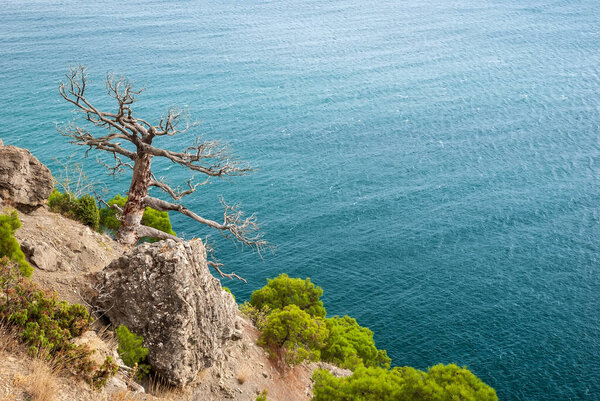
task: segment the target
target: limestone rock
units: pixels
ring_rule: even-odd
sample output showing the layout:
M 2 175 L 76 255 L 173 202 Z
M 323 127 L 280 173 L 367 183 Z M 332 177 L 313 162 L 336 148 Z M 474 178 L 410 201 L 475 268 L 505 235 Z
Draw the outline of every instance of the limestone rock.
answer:
M 32 263 L 41 270 L 52 271 L 58 270 L 60 263 L 60 256 L 56 250 L 45 242 L 41 241 L 39 242 L 25 241 L 20 244 L 22 249 Z
M 48 168 L 44 165 L 26 149 L 19 148 L 12 146 L 0 146 L 0 198 L 9 201 L 18 207 L 30 208 L 39 206 L 48 198 L 54 186 L 53 178 Z
M 96 365 L 101 366 L 109 355 L 117 363 L 122 365 L 123 363 L 116 353 L 116 349 L 112 349 L 109 345 L 98 336 L 95 331 L 88 330 L 80 336 L 73 339 L 70 341 L 75 345 L 84 345 L 94 352 L 90 355 L 90 358 Z
M 153 368 L 171 384 L 182 387 L 192 381 L 201 369 L 209 367 L 215 362 L 223 360 L 223 346 L 225 341 L 240 336 L 235 327 L 237 316 L 237 306 L 231 295 L 222 290 L 219 281 L 210 274 L 206 259 L 206 250 L 201 240 L 182 242 L 168 240 L 149 244 L 141 244 L 114 261 L 98 274 L 99 286 L 104 289 L 98 296 L 97 302 L 114 325 L 126 325 L 131 331 L 144 337 L 144 346 L 149 348 L 148 359 Z

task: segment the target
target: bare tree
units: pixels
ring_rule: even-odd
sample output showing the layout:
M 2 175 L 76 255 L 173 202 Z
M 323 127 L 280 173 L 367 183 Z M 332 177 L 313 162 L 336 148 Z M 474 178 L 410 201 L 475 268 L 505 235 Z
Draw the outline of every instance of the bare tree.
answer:
M 107 166 L 113 174 L 129 167 L 132 171 L 132 178 L 128 193 L 128 199 L 123 209 L 119 210 L 121 225 L 115 236 L 116 240 L 122 244 L 135 245 L 141 237 L 149 237 L 180 239 L 153 228 L 140 224 L 146 206 L 162 211 L 176 211 L 217 230 L 226 237 L 251 247 L 259 252 L 269 245 L 264 239 L 254 214 L 246 217 L 237 205 L 230 205 L 220 198 L 224 210 L 222 223 L 199 216 L 180 203 L 182 198 L 195 192 L 199 185 L 205 184 L 210 178 L 242 175 L 252 171 L 250 167 L 232 156 L 228 148 L 219 142 L 196 138 L 195 142 L 180 153 L 154 146 L 153 141 L 156 137 L 171 136 L 188 132 L 194 125 L 187 122 L 181 110 L 171 109 L 155 124 L 134 116 L 133 105 L 143 89 L 136 90 L 131 82 L 124 78 L 108 74 L 106 80 L 107 94 L 116 101 L 116 112 L 100 111 L 86 96 L 87 75 L 85 66 L 70 68 L 66 82 L 60 82 L 59 91 L 61 96 L 83 114 L 86 121 L 109 132 L 99 137 L 72 123 L 60 129 L 61 133 L 71 139 L 71 143 L 88 147 L 86 154 L 93 148 L 111 153 L 115 162 L 114 166 Z M 192 178 L 186 182 L 186 190 L 172 187 L 152 174 L 151 163 L 154 157 L 164 158 L 194 172 L 199 172 L 207 177 L 203 183 L 194 183 Z M 156 187 L 168 194 L 173 203 L 148 195 L 149 187 Z M 216 261 L 213 266 L 223 276 Z

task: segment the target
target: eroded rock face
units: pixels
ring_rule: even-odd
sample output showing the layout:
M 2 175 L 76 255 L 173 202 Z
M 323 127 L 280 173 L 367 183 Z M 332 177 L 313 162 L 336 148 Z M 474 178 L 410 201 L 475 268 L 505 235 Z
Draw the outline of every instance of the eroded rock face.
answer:
M 201 239 L 184 242 L 166 241 L 140 245 L 113 262 L 98 274 L 101 290 L 97 302 L 115 326 L 125 324 L 132 332 L 144 336 L 144 345 L 149 348 L 148 361 L 171 385 L 184 386 L 193 380 L 201 369 L 208 367 L 223 358 L 223 345 L 226 340 L 238 338 L 240 333 L 236 330 L 237 306 L 231 295 L 222 290 L 219 281 L 210 274 L 206 259 L 206 251 Z
M 40 269 L 48 271 L 57 271 L 60 263 L 60 256 L 56 250 L 50 245 L 43 241 L 25 241 L 20 244 L 22 249 L 25 254 L 34 265 Z
M 33 208 L 42 204 L 49 196 L 54 186 L 54 182 L 51 174 L 48 168 L 44 165 L 26 149 L 19 148 L 12 146 L 0 146 L 0 198 L 22 208 Z

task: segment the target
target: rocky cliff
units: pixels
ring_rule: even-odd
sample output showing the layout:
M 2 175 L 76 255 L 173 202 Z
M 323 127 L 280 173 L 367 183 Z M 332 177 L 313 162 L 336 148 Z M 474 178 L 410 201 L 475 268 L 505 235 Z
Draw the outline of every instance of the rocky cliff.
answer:
M 201 240 L 178 243 L 170 241 L 145 244 L 126 250 L 106 235 L 94 232 L 81 224 L 49 211 L 44 203 L 51 190 L 52 177 L 45 167 L 26 150 L 8 146 L 0 148 L 0 193 L 5 206 L 19 206 L 19 216 L 23 224 L 16 234 L 35 269 L 32 279 L 47 289 L 56 291 L 62 299 L 87 304 L 98 317 L 93 330 L 81 339 L 104 354 L 114 352 L 115 344 L 113 332 L 115 325 L 125 324 L 133 331 L 144 336 L 146 346 L 150 349 L 149 360 L 154 369 L 168 382 L 181 388 L 177 392 L 169 391 L 168 400 L 254 400 L 261 391 L 268 390 L 270 400 L 309 400 L 311 396 L 311 375 L 316 366 L 303 364 L 292 368 L 268 357 L 264 350 L 256 345 L 259 334 L 250 322 L 240 315 L 231 295 L 222 290 L 219 280 L 211 275 L 207 265 L 205 248 Z M 128 372 L 125 368 L 100 394 L 67 376 L 60 376 L 60 390 L 55 399 L 66 400 L 109 399 L 126 387 Z M 11 377 L 30 368 L 26 355 L 15 352 L 0 369 L 0 400 L 3 387 L 18 394 Z M 146 393 L 145 399 L 158 399 Z

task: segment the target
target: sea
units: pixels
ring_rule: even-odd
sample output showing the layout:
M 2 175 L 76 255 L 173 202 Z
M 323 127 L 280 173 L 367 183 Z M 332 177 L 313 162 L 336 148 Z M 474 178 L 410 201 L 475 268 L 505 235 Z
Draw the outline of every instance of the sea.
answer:
M 144 90 L 133 107 L 139 117 L 156 122 L 172 107 L 180 108 L 196 126 L 184 135 L 160 139 L 156 144 L 175 151 L 193 143 L 196 136 L 227 143 L 237 157 L 254 167 L 252 174 L 209 182 L 182 202 L 205 218 L 223 219 L 219 195 L 257 217 L 273 250 L 259 255 L 182 216 L 170 215 L 175 231 L 186 238 L 201 237 L 213 242 L 224 269 L 242 275 L 248 282 L 223 280 L 241 302 L 279 273 L 310 279 L 325 290 L 323 299 L 329 315 L 349 315 L 374 331 L 377 346 L 387 350 L 395 365 L 425 369 L 439 363 L 464 365 L 497 391 L 500 400 L 600 400 L 600 2 L 596 0 L 214 0 L 97 0 L 3 0 L 0 4 L 0 137 L 4 143 L 30 149 L 60 180 L 72 176 L 79 164 L 97 191 L 108 197 L 127 191 L 129 175 L 110 177 L 97 159 L 103 155 L 71 144 L 57 130 L 73 121 L 99 135 L 59 96 L 58 86 L 71 66 L 88 66 L 87 97 L 102 110 L 116 110 L 104 87 L 107 72 L 125 76 Z M 182 187 L 191 174 L 171 163 L 154 160 L 155 175 Z

